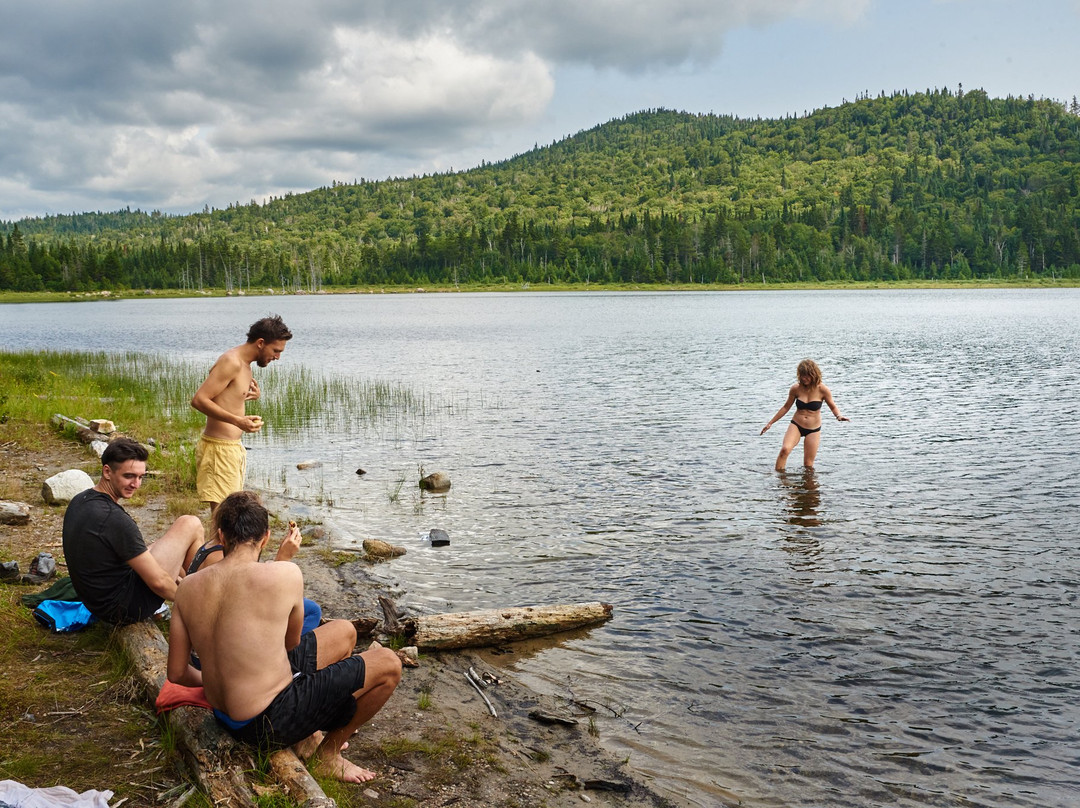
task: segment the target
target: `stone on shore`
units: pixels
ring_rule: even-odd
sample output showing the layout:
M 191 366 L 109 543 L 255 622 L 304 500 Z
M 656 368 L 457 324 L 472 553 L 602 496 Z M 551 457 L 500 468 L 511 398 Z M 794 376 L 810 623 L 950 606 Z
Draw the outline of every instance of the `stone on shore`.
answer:
M 0 524 L 15 525 L 20 525 L 27 524 L 30 519 L 30 508 L 29 504 L 24 502 L 4 500 L 0 502 Z
M 89 428 L 92 430 L 104 435 L 109 435 L 116 432 L 116 426 L 111 420 L 103 419 L 94 419 L 89 421 Z
M 52 476 L 45 481 L 42 486 L 42 496 L 45 502 L 51 505 L 67 504 L 76 494 L 94 486 L 94 480 L 84 471 L 77 469 L 70 469 Z
M 420 480 L 419 485 L 420 489 L 436 492 L 448 491 L 451 486 L 450 476 L 446 472 L 436 471 L 426 476 Z

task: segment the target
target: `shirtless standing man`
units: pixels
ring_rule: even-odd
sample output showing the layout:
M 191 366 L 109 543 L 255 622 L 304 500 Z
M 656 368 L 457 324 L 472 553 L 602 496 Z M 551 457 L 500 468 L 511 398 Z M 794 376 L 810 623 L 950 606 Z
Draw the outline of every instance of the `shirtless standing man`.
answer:
M 315 751 L 318 773 L 347 782 L 365 782 L 376 775 L 346 760 L 340 753 L 349 736 L 378 712 L 395 690 L 401 678 L 401 662 L 394 652 L 375 643 L 359 655 L 351 656 L 357 635 L 350 621 L 333 620 L 301 636 L 303 576 L 298 566 L 289 562 L 259 563 L 259 557 L 270 537 L 268 513 L 253 493 L 244 491 L 230 495 L 220 503 L 216 516 L 219 535 L 225 546 L 225 559 L 185 578 L 177 589 L 171 622 L 167 674 L 171 682 L 189 686 L 201 686 L 216 715 L 235 737 L 267 751 L 292 745 L 303 758 Z M 201 672 L 190 665 L 191 650 L 199 654 Z
M 260 390 L 251 370 L 252 361 L 262 368 L 279 358 L 292 334 L 279 316 L 273 315 L 259 320 L 249 328 L 246 343 L 226 351 L 215 363 L 206 379 L 191 400 L 191 406 L 207 416 L 207 422 L 196 449 L 197 491 L 200 500 L 209 503 L 212 515 L 220 502 L 231 493 L 242 490 L 246 468 L 246 451 L 240 440 L 243 433 L 255 433 L 263 426 L 261 417 L 245 415 L 245 402 L 260 398 Z

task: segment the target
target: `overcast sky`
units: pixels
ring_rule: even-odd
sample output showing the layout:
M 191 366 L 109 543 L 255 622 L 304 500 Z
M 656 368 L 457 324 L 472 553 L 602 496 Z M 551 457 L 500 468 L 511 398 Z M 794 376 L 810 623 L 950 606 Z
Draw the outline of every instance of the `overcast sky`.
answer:
M 179 214 L 350 181 L 472 168 L 482 160 L 497 161 L 629 113 L 655 107 L 766 118 L 838 105 L 864 91 L 981 88 L 996 97 L 1034 95 L 1068 102 L 1080 93 L 1080 0 L 337 0 L 169 0 L 27 0 L 6 9 L 0 29 L 0 219 L 131 207 Z

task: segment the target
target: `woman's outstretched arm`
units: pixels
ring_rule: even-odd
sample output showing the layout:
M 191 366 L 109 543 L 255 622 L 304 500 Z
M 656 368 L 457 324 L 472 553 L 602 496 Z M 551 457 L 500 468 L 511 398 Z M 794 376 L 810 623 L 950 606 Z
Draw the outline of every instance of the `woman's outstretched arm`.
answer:
M 788 396 L 785 403 L 763 428 L 759 434 L 764 434 L 774 423 L 782 418 L 790 408 L 794 402 L 797 396 L 797 385 L 793 385 L 789 390 Z

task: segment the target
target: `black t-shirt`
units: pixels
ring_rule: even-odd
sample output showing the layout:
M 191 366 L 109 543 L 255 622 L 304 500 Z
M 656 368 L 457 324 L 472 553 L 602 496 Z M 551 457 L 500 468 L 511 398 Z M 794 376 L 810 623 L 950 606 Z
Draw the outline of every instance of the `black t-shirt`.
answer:
M 73 497 L 66 511 L 63 526 L 63 549 L 72 583 L 84 605 L 97 617 L 111 622 L 122 623 L 142 618 L 131 613 L 133 602 L 145 600 L 145 595 L 149 590 L 127 562 L 148 550 L 138 527 L 129 514 L 108 495 L 91 488 Z

